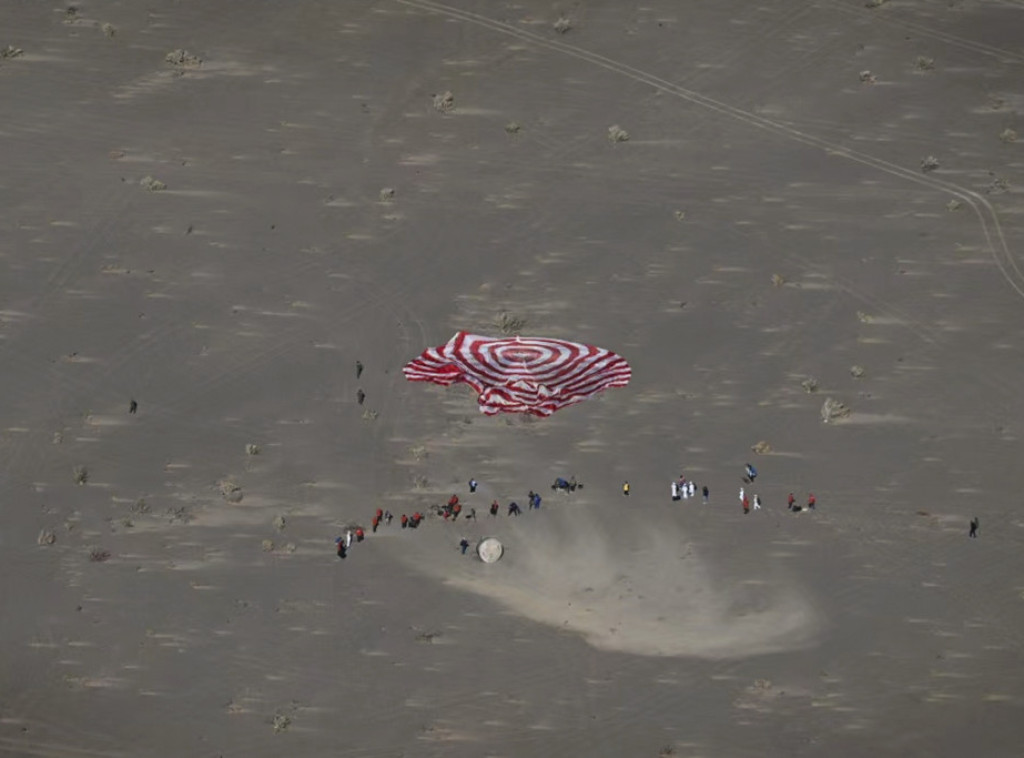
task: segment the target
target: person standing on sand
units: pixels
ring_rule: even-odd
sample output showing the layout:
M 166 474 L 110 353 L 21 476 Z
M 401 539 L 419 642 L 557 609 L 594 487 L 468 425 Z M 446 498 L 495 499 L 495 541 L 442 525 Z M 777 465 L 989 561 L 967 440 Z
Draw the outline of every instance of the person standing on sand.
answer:
M 742 503 L 743 511 L 746 514 L 750 512 L 750 505 L 749 500 L 745 495 L 742 499 Z
M 816 505 L 816 499 L 813 493 L 809 493 L 807 505 L 807 509 L 811 510 L 815 509 Z
M 371 525 L 372 523 L 372 533 L 376 534 L 380 519 L 376 516 L 372 519 Z
M 757 510 L 761 509 L 762 505 L 761 504 L 761 500 L 758 494 L 755 494 L 753 502 L 753 510 Z
M 741 487 L 739 493 L 739 499 L 741 502 L 744 501 L 745 497 L 745 491 L 743 487 Z
M 129 414 L 133 415 L 137 413 L 138 404 L 135 399 L 130 399 Z
M 356 374 L 357 379 L 360 378 L 363 371 L 363 365 L 360 360 L 356 360 L 355 364 Z
M 508 516 L 517 516 L 521 514 L 521 510 L 517 503 L 513 501 L 509 504 L 508 509 Z
M 684 478 L 680 484 L 679 491 L 682 499 L 689 499 L 689 494 L 688 483 Z
M 497 515 L 500 507 L 498 500 L 494 500 L 490 507 L 490 515 L 493 517 Z
M 409 520 L 407 514 L 402 514 L 400 518 L 401 529 L 407 529 Z
M 461 512 L 462 508 L 461 504 L 456 503 L 452 508 L 452 512 L 453 516 L 452 519 L 453 522 L 457 520 Z
M 356 396 L 357 402 L 360 406 L 363 405 L 365 398 L 365 393 L 360 387 L 357 391 Z
M 475 508 L 470 508 L 469 512 L 465 518 L 467 520 L 472 520 L 476 521 L 476 513 Z
M 679 490 L 679 486 L 677 481 L 673 480 L 671 484 L 671 498 L 673 501 L 677 501 L 680 499 Z
M 388 509 L 384 513 L 384 519 L 385 525 L 390 526 L 393 518 L 393 514 Z
M 790 492 L 788 496 L 787 502 L 787 506 L 789 510 L 793 510 L 793 508 L 795 501 L 794 493 Z
M 709 487 L 705 484 L 702 489 L 703 504 L 707 505 L 709 502 Z
M 689 498 L 696 498 L 696 489 L 695 484 L 692 480 L 688 482 Z
M 623 483 L 622 487 L 622 491 L 624 496 L 629 496 L 630 492 L 630 485 L 628 480 Z
M 468 483 L 470 493 L 475 493 L 478 485 L 478 481 L 473 478 L 471 478 Z
M 745 466 L 745 472 L 747 477 L 751 483 L 756 479 L 757 475 L 757 470 L 751 464 L 747 463 Z
M 970 521 L 969 538 L 976 538 L 980 524 L 979 518 L 975 517 Z
M 460 541 L 459 545 L 461 549 L 461 554 L 465 555 L 470 544 L 468 540 L 464 538 Z
M 339 558 L 344 559 L 347 557 L 347 549 L 345 544 L 345 540 L 341 537 L 337 537 L 335 541 L 337 546 L 337 554 Z

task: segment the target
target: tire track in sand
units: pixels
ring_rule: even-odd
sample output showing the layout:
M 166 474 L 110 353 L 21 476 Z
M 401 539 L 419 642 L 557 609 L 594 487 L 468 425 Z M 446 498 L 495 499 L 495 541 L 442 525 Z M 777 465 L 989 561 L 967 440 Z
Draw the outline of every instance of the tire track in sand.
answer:
M 741 109 L 694 91 L 686 89 L 650 73 L 590 51 L 536 34 L 484 16 L 428 0 L 395 0 L 400 4 L 481 26 L 498 33 L 513 37 L 616 73 L 722 115 L 783 138 L 821 150 L 828 154 L 854 162 L 931 189 L 947 192 L 965 203 L 975 214 L 992 259 L 1003 277 L 1019 296 L 1024 300 L 1024 276 L 1007 244 L 995 209 L 982 194 L 953 183 L 927 176 L 916 171 L 866 153 L 859 152 Z

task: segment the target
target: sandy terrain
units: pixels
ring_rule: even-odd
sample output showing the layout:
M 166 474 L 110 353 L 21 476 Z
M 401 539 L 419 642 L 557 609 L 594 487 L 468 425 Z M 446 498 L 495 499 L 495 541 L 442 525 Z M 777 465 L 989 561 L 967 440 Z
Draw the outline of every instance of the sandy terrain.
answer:
M 1024 739 L 1024 523 L 1017 479 L 1024 426 L 1024 261 L 1024 54 L 1020 2 L 819 0 L 553 4 L 415 0 L 323 2 L 84 2 L 72 8 L 12 0 L 0 5 L 3 170 L 0 174 L 0 547 L 0 755 L 87 758 L 165 756 L 1018 756 Z M 522 333 L 597 343 L 630 360 L 633 383 L 545 419 L 480 416 L 470 390 L 404 382 L 401 365 L 460 330 L 498 335 L 502 313 L 525 322 Z M 475 524 L 428 519 L 417 531 L 385 526 L 339 561 L 333 539 L 380 508 L 411 514 L 455 493 L 479 513 Z M 744 462 L 755 462 L 764 509 L 744 516 L 737 498 Z M 506 557 L 491 566 L 458 552 L 459 539 L 500 538 Z M 711 488 L 711 504 L 670 501 L 669 482 L 681 473 Z M 487 504 L 525 499 L 530 488 L 545 495 L 541 511 L 490 518 Z M 788 513 L 788 492 L 817 495 L 816 512 Z M 569 496 L 549 490 L 552 478 L 575 474 L 586 486 Z M 819 411 L 830 397 L 851 412 L 827 424 Z

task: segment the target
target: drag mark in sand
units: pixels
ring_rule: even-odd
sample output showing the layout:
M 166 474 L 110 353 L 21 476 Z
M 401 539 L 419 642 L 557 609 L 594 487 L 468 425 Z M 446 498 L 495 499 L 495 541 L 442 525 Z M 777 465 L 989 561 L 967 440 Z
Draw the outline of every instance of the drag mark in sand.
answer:
M 720 114 L 793 141 L 823 150 L 827 153 L 929 188 L 950 193 L 968 205 L 978 219 L 992 259 L 1004 278 L 1020 297 L 1024 299 L 1024 276 L 1008 246 L 995 210 L 986 198 L 980 193 L 873 156 L 847 148 L 687 89 L 649 73 L 590 51 L 545 37 L 481 15 L 427 0 L 395 0 L 401 4 L 477 25 L 589 63 L 621 75 Z

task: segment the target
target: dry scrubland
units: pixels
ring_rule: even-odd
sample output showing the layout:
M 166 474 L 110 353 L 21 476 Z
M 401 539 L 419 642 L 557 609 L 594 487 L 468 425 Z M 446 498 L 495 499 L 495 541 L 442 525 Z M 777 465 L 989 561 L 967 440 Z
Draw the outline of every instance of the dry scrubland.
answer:
M 1023 519 L 1018 510 L 1024 293 L 1021 126 L 1024 74 L 1019 3 L 980 0 L 521 4 L 413 0 L 331 3 L 91 2 L 59 8 L 18 0 L 0 6 L 1 174 L 0 635 L 0 754 L 33 756 L 463 756 L 1018 755 L 1022 738 Z M 607 346 L 632 362 L 632 384 L 543 420 L 480 417 L 468 391 L 405 383 L 401 365 L 457 331 L 563 337 Z M 332 538 L 381 509 L 423 511 L 456 491 L 480 513 L 477 523 L 383 528 L 339 562 Z M 506 543 L 506 558 L 490 567 L 458 553 L 458 540 L 490 535 Z M 756 463 L 763 510 L 744 516 L 735 497 L 745 461 Z M 710 506 L 670 502 L 669 481 L 681 473 L 712 489 Z M 525 498 L 530 488 L 545 494 L 542 511 L 489 519 L 486 504 Z M 787 492 L 817 494 L 817 513 L 788 513 Z M 547 490 L 552 478 L 575 475 L 586 487 L 568 496 Z M 980 517 L 980 539 L 966 538 L 970 517 Z

